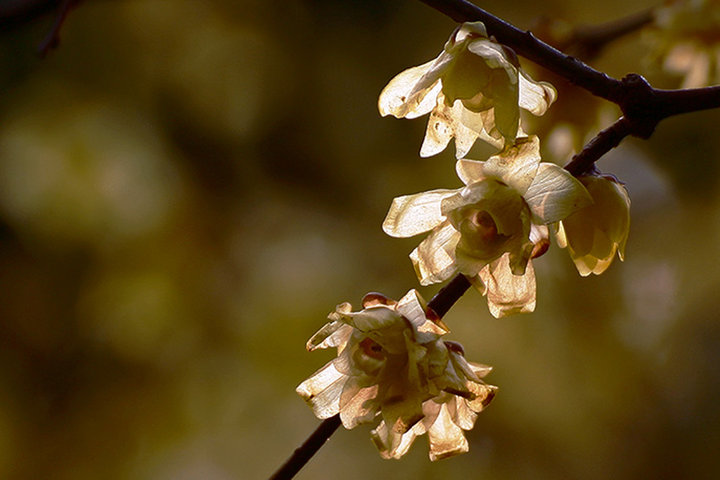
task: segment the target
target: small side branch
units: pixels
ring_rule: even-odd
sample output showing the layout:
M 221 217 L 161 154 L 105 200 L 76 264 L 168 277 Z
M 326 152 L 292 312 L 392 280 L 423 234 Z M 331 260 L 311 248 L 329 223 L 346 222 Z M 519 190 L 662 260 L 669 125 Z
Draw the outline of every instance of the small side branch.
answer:
M 51 29 L 43 40 L 38 46 L 38 51 L 39 55 L 44 57 L 50 50 L 55 48 L 59 45 L 60 39 L 59 35 L 61 28 L 65 21 L 70 11 L 81 0 L 62 0 L 59 7 Z
M 580 153 L 576 154 L 568 164 L 564 168 L 574 176 L 578 176 L 587 173 L 593 169 L 595 162 L 609 151 L 617 146 L 627 136 L 632 134 L 632 124 L 624 117 L 620 117 L 614 124 L 598 133 L 583 149 Z
M 470 288 L 471 284 L 464 275 L 458 274 L 428 302 L 428 307 L 434 311 L 441 319 L 459 299 Z
M 553 43 L 558 49 L 576 54 L 580 58 L 586 59 L 595 57 L 607 44 L 634 32 L 651 23 L 654 18 L 653 9 L 648 9 L 599 25 L 584 25 L 576 27 L 560 44 Z
M 326 442 L 341 424 L 340 416 L 336 415 L 323 421 L 301 446 L 296 449 L 293 454 L 270 478 L 270 480 L 290 480 L 303 467 Z

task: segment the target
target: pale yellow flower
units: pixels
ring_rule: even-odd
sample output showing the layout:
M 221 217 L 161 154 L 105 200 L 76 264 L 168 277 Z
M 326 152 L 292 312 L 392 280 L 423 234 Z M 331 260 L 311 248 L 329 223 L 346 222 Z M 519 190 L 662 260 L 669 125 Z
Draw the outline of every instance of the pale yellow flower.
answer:
M 456 421 L 434 426 L 432 437 L 438 446 L 431 450 L 431 457 L 437 453 L 441 442 L 443 452 L 459 453 L 468 450 L 464 435 L 457 435 L 452 425 L 465 429 L 471 428 L 476 414 L 492 400 L 496 387 L 485 384 L 481 379 L 490 371 L 490 367 L 466 362 L 461 347 L 454 343 L 441 340 L 449 330 L 427 306 L 414 289 L 396 302 L 377 294 L 368 294 L 363 301 L 363 310 L 353 313 L 348 303 L 341 304 L 329 316 L 330 321 L 310 339 L 307 345 L 308 350 L 332 347 L 338 348 L 338 356 L 298 386 L 297 391 L 308 403 L 319 418 L 327 418 L 339 414 L 344 427 L 350 429 L 362 423 L 372 422 L 380 415 L 381 424 L 373 435 L 384 458 L 398 458 L 407 451 L 413 438 L 398 440 L 412 430 L 417 435 L 424 433 L 419 425 L 434 424 L 439 417 L 427 402 L 452 406 Z
M 592 202 L 585 188 L 565 170 L 553 164 L 540 162 L 538 137 L 519 138 L 517 143 L 485 161 L 462 159 L 457 162 L 456 170 L 465 187 L 453 190 L 436 190 L 395 198 L 383 224 L 384 232 L 395 237 L 409 237 L 429 231 L 429 235 L 410 255 L 421 284 L 426 285 L 445 281 L 458 272 L 466 276 L 488 298 L 492 315 L 501 316 L 522 311 L 532 311 L 535 303 L 535 281 L 530 259 L 545 250 L 548 244 L 547 224 L 556 222 Z
M 384 420 L 372 433 L 372 438 L 383 457 L 397 459 L 404 455 L 417 437 L 426 433 L 428 436 L 430 461 L 434 461 L 467 452 L 469 447 L 463 431 L 472 429 L 479 413 L 490 403 L 495 393 L 495 388 L 482 383 L 467 382 L 467 388 L 475 397 L 468 396 L 466 392 L 449 393 L 444 392 L 422 403 L 423 418 L 404 433 L 400 433 L 388 427 Z M 451 354 L 452 361 L 464 362 L 462 349 L 454 343 L 446 342 Z M 467 363 L 477 377 L 483 377 L 490 371 L 489 367 Z
M 592 198 L 594 203 L 577 211 L 560 222 L 556 237 L 559 245 L 567 249 L 579 273 L 584 277 L 592 273 L 598 275 L 604 272 L 610 265 L 616 253 L 622 261 L 629 231 L 630 219 L 630 199 L 624 186 L 611 176 L 589 175 L 578 178 L 586 188 Z
M 437 58 L 422 65 L 408 69 L 393 78 L 381 93 L 378 104 L 381 115 L 392 115 L 398 118 L 414 118 L 431 113 L 420 155 L 424 157 L 435 155 L 445 149 L 451 139 L 455 137 L 456 158 L 464 157 L 478 138 L 500 148 L 507 143 L 512 144 L 518 135 L 523 135 L 520 125 L 520 108 L 542 116 L 556 97 L 555 89 L 548 83 L 535 81 L 519 68 L 517 59 L 512 51 L 488 38 L 484 25 L 480 22 L 464 24 L 454 32 Z

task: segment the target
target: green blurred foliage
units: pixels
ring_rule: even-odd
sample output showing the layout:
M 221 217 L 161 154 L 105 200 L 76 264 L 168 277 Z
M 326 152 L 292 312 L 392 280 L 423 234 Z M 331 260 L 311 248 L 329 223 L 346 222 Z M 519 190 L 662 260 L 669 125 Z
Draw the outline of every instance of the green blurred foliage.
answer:
M 376 96 L 392 75 L 436 56 L 454 26 L 451 21 L 416 1 L 97 1 L 87 0 L 71 13 L 63 29 L 60 48 L 41 61 L 33 51 L 54 20 L 49 16 L 0 32 L 0 364 L 0 479 L 219 479 L 268 477 L 319 423 L 293 388 L 330 358 L 331 352 L 306 353 L 303 345 L 337 303 L 350 300 L 356 307 L 364 293 L 378 290 L 396 298 L 418 285 L 407 256 L 417 241 L 388 239 L 379 228 L 393 196 L 458 185 L 451 151 L 426 160 L 417 156 L 426 122 L 379 118 Z M 716 184 L 719 156 L 717 110 L 663 121 L 651 141 L 627 140 L 598 164 L 626 182 L 634 204 L 627 258 L 600 277 L 580 279 L 566 253 L 555 248 L 536 262 L 539 293 L 536 314 L 493 320 L 481 296 L 468 293 L 446 317 L 453 339 L 463 343 L 469 359 L 495 366 L 488 380 L 501 390 L 470 434 L 470 454 L 430 464 L 422 438 L 402 461 L 382 461 L 369 441 L 369 428 L 338 432 L 297 478 L 412 478 L 555 479 L 716 478 L 720 473 L 720 362 L 720 328 L 714 303 L 720 283 L 720 212 Z M 483 2 L 483 7 L 524 28 L 543 15 L 583 23 L 601 23 L 639 10 L 652 2 L 551 2 L 523 2 Z M 618 77 L 630 71 L 644 71 L 657 86 L 672 88 L 679 82 L 641 63 L 648 48 L 638 34 L 617 42 L 592 63 Z M 537 80 L 551 78 L 541 69 L 535 70 Z M 423 288 L 428 299 L 438 288 Z

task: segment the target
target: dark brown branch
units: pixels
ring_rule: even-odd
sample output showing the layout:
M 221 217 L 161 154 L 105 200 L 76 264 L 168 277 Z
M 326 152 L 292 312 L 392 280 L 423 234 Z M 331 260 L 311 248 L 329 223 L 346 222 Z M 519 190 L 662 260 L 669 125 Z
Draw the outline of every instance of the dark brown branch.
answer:
M 0 3 L 0 27 L 4 29 L 10 27 L 20 25 L 39 17 L 54 10 L 61 4 L 63 0 L 5 0 Z
M 471 284 L 464 275 L 458 274 L 428 302 L 428 307 L 436 313 L 441 319 L 459 299 L 470 288 Z
M 50 49 L 55 48 L 59 43 L 59 36 L 60 30 L 71 9 L 78 4 L 82 0 L 0 0 L 0 30 L 5 30 L 25 24 L 46 15 L 51 12 L 55 11 L 55 18 L 50 30 L 42 41 L 38 46 L 38 53 L 42 56 L 46 55 Z
M 574 176 L 578 176 L 586 173 L 592 170 L 596 161 L 610 150 L 616 147 L 627 136 L 631 134 L 632 124 L 624 117 L 620 117 L 614 124 L 598 133 L 583 149 L 580 153 L 576 154 L 568 164 L 564 168 Z
M 296 473 L 300 470 L 325 443 L 341 424 L 340 415 L 335 416 L 325 419 L 303 444 L 295 450 L 293 454 L 270 478 L 270 480 L 287 480 L 293 478 Z
M 60 5 L 59 5 L 55 20 L 50 30 L 42 42 L 38 45 L 38 53 L 43 57 L 52 49 L 57 48 L 60 41 L 60 30 L 71 9 L 82 0 L 62 0 Z

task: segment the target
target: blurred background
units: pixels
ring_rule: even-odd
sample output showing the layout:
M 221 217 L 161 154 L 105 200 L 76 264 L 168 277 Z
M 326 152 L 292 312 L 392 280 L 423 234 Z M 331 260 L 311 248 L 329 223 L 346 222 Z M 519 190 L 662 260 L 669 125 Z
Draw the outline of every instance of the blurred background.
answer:
M 59 48 L 40 60 L 35 50 L 56 19 L 52 12 L 0 30 L 0 479 L 247 479 L 268 477 L 319 423 L 293 389 L 334 355 L 329 351 L 306 353 L 305 344 L 338 302 L 358 304 L 365 293 L 376 290 L 395 298 L 416 287 L 428 300 L 439 287 L 419 288 L 407 255 L 420 239 L 391 239 L 379 228 L 393 197 L 436 188 L 458 188 L 452 148 L 433 159 L 417 157 L 427 121 L 380 118 L 376 105 L 379 92 L 397 72 L 436 57 L 455 24 L 416 0 L 231 1 L 86 0 L 67 16 Z M 719 110 L 665 120 L 650 141 L 629 139 L 599 162 L 600 169 L 625 180 L 633 202 L 627 258 L 600 277 L 580 278 L 566 252 L 555 247 L 536 263 L 539 306 L 534 314 L 494 320 L 481 296 L 471 291 L 446 316 L 451 338 L 464 344 L 467 358 L 495 367 L 487 380 L 501 390 L 469 434 L 470 453 L 430 464 L 422 437 L 402 461 L 382 460 L 369 440 L 369 427 L 338 431 L 297 479 L 417 478 L 550 479 L 718 478 L 720 474 L 720 329 L 716 303 L 720 283 Z M 546 159 L 564 163 L 572 152 L 571 135 L 583 139 L 617 118 L 618 112 L 527 62 L 534 78 L 554 81 L 563 102 L 530 131 L 547 132 Z M 481 6 L 522 28 L 534 28 L 552 18 L 576 24 L 599 24 L 653 6 L 654 1 L 596 1 L 483 1 Z M 684 78 L 663 72 L 653 32 L 638 32 L 613 43 L 589 62 L 616 77 L 641 71 L 658 87 L 677 88 Z M 491 151 L 480 145 L 470 157 L 484 159 Z

